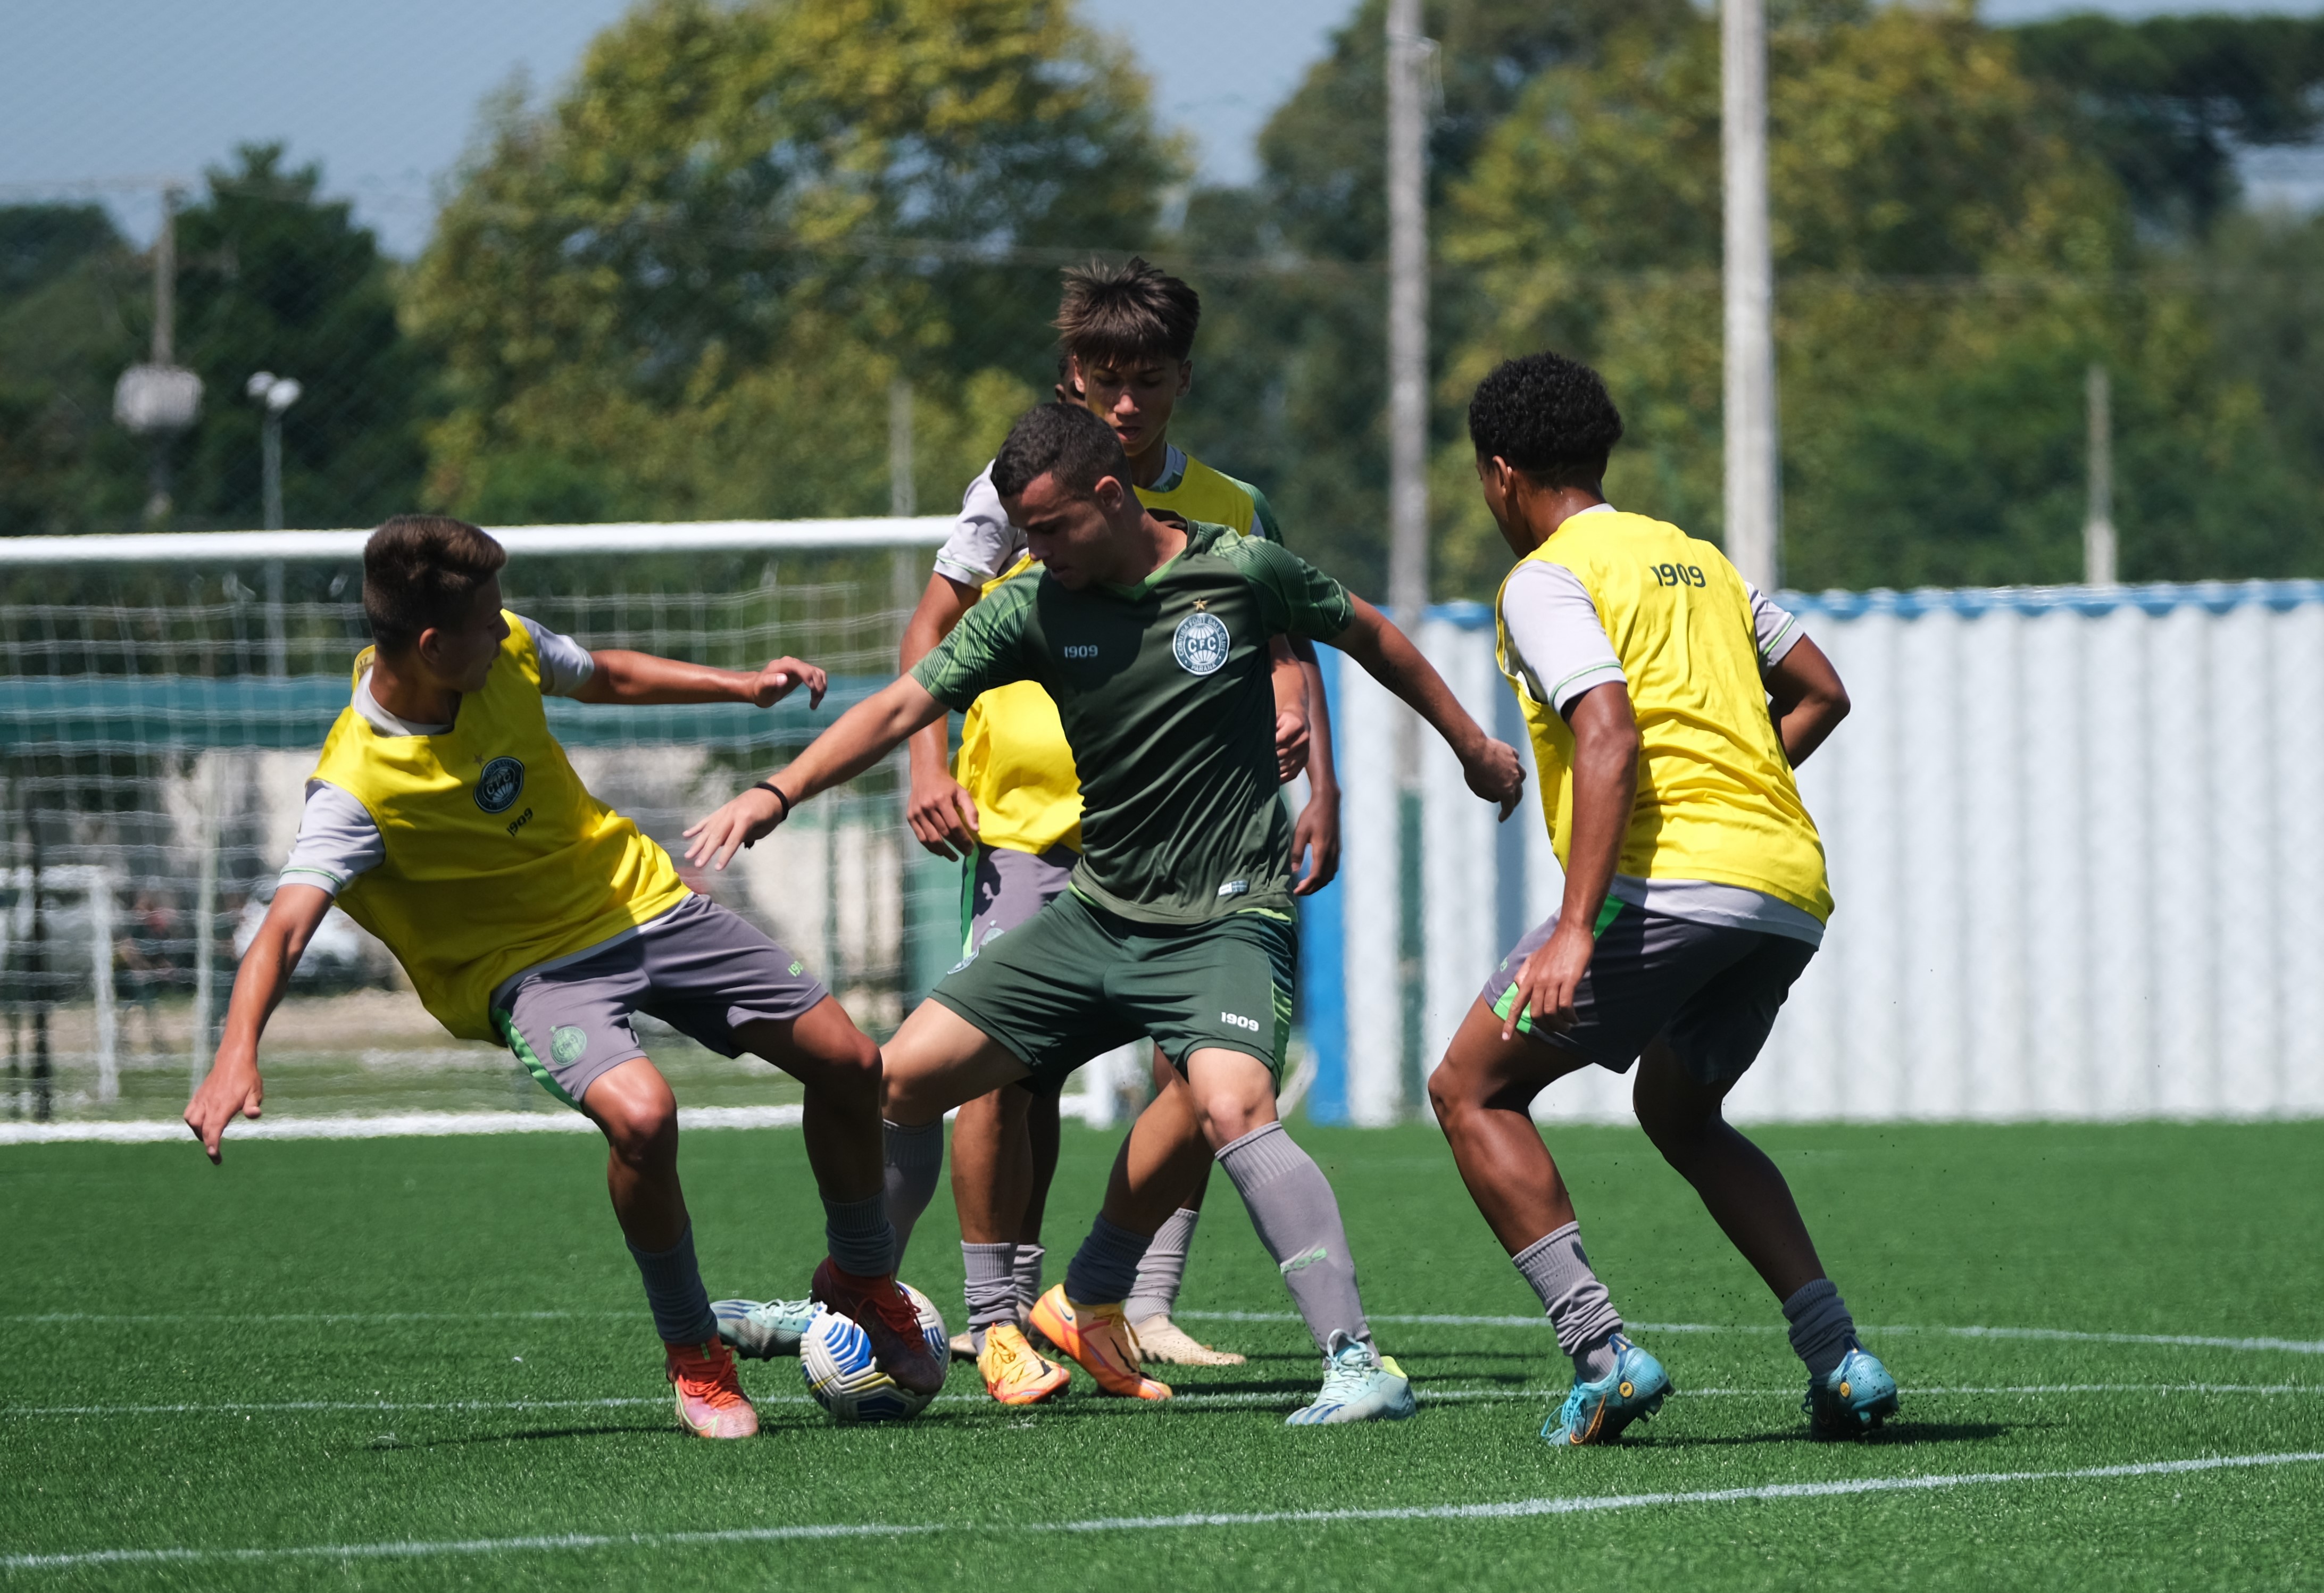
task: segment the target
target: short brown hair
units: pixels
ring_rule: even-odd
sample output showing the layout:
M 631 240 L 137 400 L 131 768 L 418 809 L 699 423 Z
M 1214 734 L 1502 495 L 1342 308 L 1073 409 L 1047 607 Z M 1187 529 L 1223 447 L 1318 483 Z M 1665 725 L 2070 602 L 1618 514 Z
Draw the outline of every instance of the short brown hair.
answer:
M 508 556 L 502 545 L 473 525 L 440 515 L 400 515 L 383 521 L 370 536 L 364 549 L 363 606 L 375 644 L 383 652 L 398 653 L 414 645 L 424 630 L 453 626 L 463 620 L 477 589 L 503 567 Z
M 1084 359 L 1124 362 L 1157 356 L 1182 362 L 1190 355 L 1200 317 L 1200 297 L 1188 284 L 1135 256 L 1118 267 L 1097 261 L 1063 272 L 1065 290 L 1056 324 L 1067 354 Z

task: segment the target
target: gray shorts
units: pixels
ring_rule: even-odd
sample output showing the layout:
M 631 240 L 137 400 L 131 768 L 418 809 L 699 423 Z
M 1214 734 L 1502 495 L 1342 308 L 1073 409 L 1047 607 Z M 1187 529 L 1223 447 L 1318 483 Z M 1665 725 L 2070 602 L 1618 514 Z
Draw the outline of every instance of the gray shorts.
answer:
M 1625 1072 L 1658 1035 L 1668 1044 L 1692 1079 L 1711 1088 L 1734 1083 L 1755 1061 L 1793 984 L 1817 950 L 1805 941 L 1754 929 L 1699 924 L 1610 899 L 1601 916 L 1591 961 L 1575 992 L 1576 1022 L 1566 1030 L 1536 1029 L 1530 1016 L 1520 1019 L 1517 1029 L 1545 1044 L 1574 1052 L 1616 1073 Z M 1557 923 L 1554 917 L 1526 934 L 1503 960 L 1481 993 L 1489 1008 L 1504 1019 L 1515 1000 L 1515 975 L 1527 957 L 1548 940 Z
M 1081 854 L 1062 844 L 1039 854 L 979 844 L 964 882 L 962 956 L 972 959 L 993 936 L 1020 926 L 1063 891 Z
M 632 1028 L 631 1015 L 642 1011 L 672 1026 L 707 1048 L 731 1058 L 742 1053 L 734 1029 L 754 1020 L 788 1021 L 802 1015 L 824 999 L 828 990 L 788 952 L 740 916 L 704 897 L 692 895 L 682 903 L 614 941 L 517 974 L 493 992 L 492 1017 L 510 1049 L 549 1092 L 576 1108 L 591 1084 L 615 1066 L 646 1054 Z

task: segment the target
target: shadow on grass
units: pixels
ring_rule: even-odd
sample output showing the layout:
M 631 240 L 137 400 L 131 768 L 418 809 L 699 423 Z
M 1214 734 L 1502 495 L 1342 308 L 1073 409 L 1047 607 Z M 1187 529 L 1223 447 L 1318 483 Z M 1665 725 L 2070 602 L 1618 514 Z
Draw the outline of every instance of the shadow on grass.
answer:
M 514 1432 L 475 1432 L 420 1441 L 399 1440 L 390 1442 L 374 1442 L 368 1447 L 377 1450 L 420 1450 L 540 1441 L 665 1434 L 674 1437 L 683 1436 L 676 1424 L 665 1422 L 621 1425 L 609 1424 L 535 1429 Z
M 1858 1447 L 1871 1449 L 1903 1447 L 1928 1444 L 1991 1441 L 2015 1432 L 2060 1425 L 2049 1422 L 2001 1423 L 1892 1423 L 1851 1442 Z M 1803 1427 L 1794 1426 L 1783 1430 L 1745 1434 L 1692 1434 L 1648 1433 L 1635 1439 L 1626 1436 L 1622 1442 L 1674 1449 L 1787 1444 L 1826 1446 L 1812 1440 Z M 1833 1443 L 1830 1447 L 1840 1450 L 1846 1443 Z

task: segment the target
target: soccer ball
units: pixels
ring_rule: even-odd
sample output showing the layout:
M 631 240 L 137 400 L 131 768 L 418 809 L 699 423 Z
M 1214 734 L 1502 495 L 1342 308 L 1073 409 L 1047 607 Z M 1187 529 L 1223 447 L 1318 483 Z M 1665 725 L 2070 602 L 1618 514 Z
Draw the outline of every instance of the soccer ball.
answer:
M 818 1306 L 800 1340 L 799 1362 L 808 1393 L 837 1423 L 909 1420 L 926 1407 L 933 1396 L 919 1395 L 900 1387 L 876 1364 L 869 1337 L 854 1321 Z M 948 1334 L 940 1313 L 927 1297 L 908 1285 L 902 1285 L 916 1307 L 923 1334 L 938 1355 L 948 1354 Z

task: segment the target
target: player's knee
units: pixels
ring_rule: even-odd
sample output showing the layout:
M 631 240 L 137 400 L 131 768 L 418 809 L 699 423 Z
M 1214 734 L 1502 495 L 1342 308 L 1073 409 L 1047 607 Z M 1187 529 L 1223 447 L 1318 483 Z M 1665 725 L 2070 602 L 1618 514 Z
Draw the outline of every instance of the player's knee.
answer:
M 629 1166 L 642 1168 L 675 1159 L 678 1127 L 675 1100 L 664 1093 L 659 1098 L 623 1098 L 600 1113 L 600 1122 L 613 1154 Z

